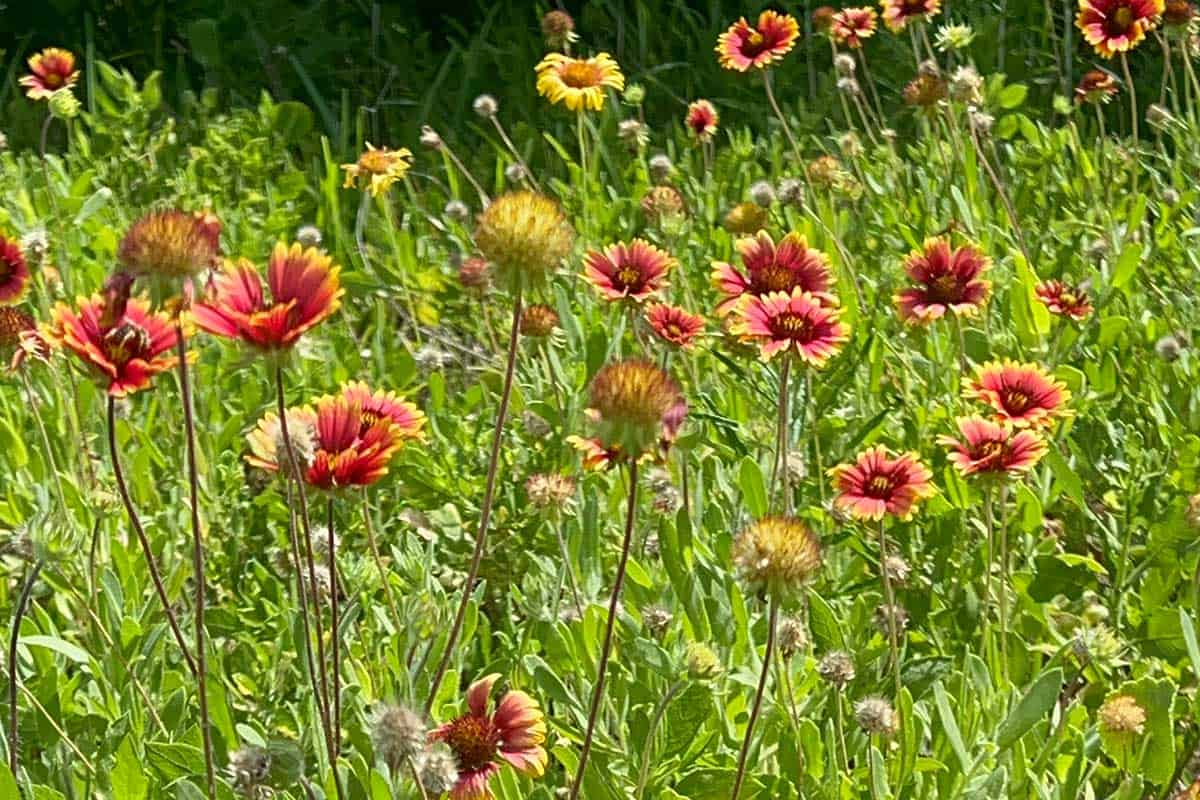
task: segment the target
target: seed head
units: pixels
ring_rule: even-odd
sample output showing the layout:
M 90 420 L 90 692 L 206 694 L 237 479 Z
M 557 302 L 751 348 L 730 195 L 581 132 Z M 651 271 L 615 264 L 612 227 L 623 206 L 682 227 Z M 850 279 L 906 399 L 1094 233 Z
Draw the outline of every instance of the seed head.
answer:
M 297 242 L 305 249 L 314 248 L 319 248 L 324 240 L 320 229 L 313 225 L 304 225 L 297 229 L 295 237 Z
M 870 735 L 878 735 L 890 737 L 899 731 L 899 719 L 891 704 L 886 699 L 879 697 L 868 697 L 856 703 L 854 707 L 855 720 L 863 731 Z
M 893 555 L 889 555 L 884 562 L 884 568 L 887 572 L 890 580 L 896 583 L 903 584 L 907 581 L 911 573 L 911 566 L 901 557 Z
M 777 197 L 779 201 L 785 205 L 796 207 L 802 207 L 804 198 L 804 184 L 800 179 L 794 178 L 786 178 L 781 180 L 777 189 Z
M 476 245 L 484 257 L 493 264 L 502 283 L 511 288 L 542 283 L 570 252 L 574 237 L 572 228 L 556 202 L 534 192 L 519 190 L 506 193 L 496 198 L 478 218 L 475 234 Z
M 47 234 L 44 228 L 36 228 L 23 235 L 20 240 L 21 250 L 29 261 L 40 263 L 44 262 L 49 252 L 49 242 Z
M 521 417 L 522 425 L 526 433 L 531 437 L 535 439 L 539 439 L 544 438 L 552 432 L 552 428 L 543 417 L 528 409 L 523 412 Z
M 840 53 L 834 57 L 834 68 L 838 75 L 844 77 L 851 77 L 855 74 L 856 68 L 856 62 L 853 56 L 846 53 Z
M 456 758 L 447 745 L 438 742 L 422 753 L 417 763 L 418 776 L 422 786 L 431 797 L 440 797 L 451 790 L 458 781 L 458 767 Z
M 443 146 L 443 141 L 440 135 L 430 125 L 423 125 L 420 132 L 419 139 L 420 144 L 430 149 L 439 149 Z
M 631 118 L 621 121 L 618 125 L 618 138 L 630 151 L 635 153 L 649 142 L 649 130 L 639 119 Z
M 458 200 L 451 200 L 446 203 L 443 213 L 445 217 L 456 222 L 464 222 L 469 219 L 470 211 L 466 204 Z
M 769 219 L 769 213 L 760 206 L 751 202 L 743 202 L 733 207 L 726 215 L 722 224 L 726 231 L 735 234 L 750 236 L 765 228 Z
M 531 338 L 548 338 L 558 326 L 560 319 L 556 311 L 546 304 L 533 304 L 524 309 L 522 313 L 519 330 L 522 335 Z
M 671 159 L 665 154 L 659 153 L 650 158 L 648 164 L 649 173 L 653 181 L 660 183 L 666 180 L 674 168 Z
M 1168 187 L 1163 190 L 1161 197 L 1164 203 L 1171 206 L 1177 205 L 1180 200 L 1180 195 L 1178 191 L 1172 187 Z
M 265 795 L 264 789 L 270 775 L 272 761 L 270 753 L 266 749 L 251 745 L 247 745 L 236 749 L 229 757 L 228 772 L 233 788 L 244 796 L 254 798 Z
M 803 620 L 798 616 L 787 616 L 778 622 L 777 631 L 777 638 L 782 655 L 788 659 L 807 646 L 808 640 L 807 632 Z
M 567 508 L 573 502 L 576 486 L 574 479 L 568 476 L 557 473 L 536 473 L 527 479 L 525 485 L 526 494 L 531 504 L 537 509 L 557 511 Z
M 486 118 L 493 118 L 498 112 L 498 102 L 494 96 L 485 93 L 478 96 L 474 99 L 472 106 L 475 113 L 481 117 Z
M 202 217 L 179 210 L 168 210 L 145 215 L 131 226 L 120 243 L 117 259 L 132 273 L 139 276 L 177 280 L 194 276 L 210 266 L 218 255 L 220 224 L 208 215 Z
M 1143 733 L 1146 720 L 1146 712 L 1131 695 L 1117 695 L 1108 698 L 1099 708 L 1097 714 L 1101 730 L 1128 743 Z
M 838 78 L 836 84 L 837 88 L 840 92 L 849 96 L 858 96 L 861 92 L 861 88 L 856 78 L 849 76 L 843 76 Z
M 686 412 L 686 404 L 675 381 L 665 372 L 649 362 L 637 358 L 606 365 L 593 377 L 589 390 L 589 415 L 597 425 L 599 442 L 607 448 L 618 448 L 629 457 L 637 458 L 678 429 Z
M 646 217 L 648 222 L 660 224 L 668 220 L 680 219 L 686 216 L 687 212 L 686 202 L 678 189 L 669 185 L 659 185 L 651 187 L 641 201 L 641 208 Z
M 844 651 L 838 650 L 827 653 L 818 663 L 817 671 L 822 679 L 840 689 L 844 688 L 847 684 L 854 680 L 856 674 L 854 663 L 850 654 Z
M 881 604 L 874 610 L 873 621 L 875 626 L 884 635 L 889 635 L 889 619 L 894 619 L 896 630 L 901 633 L 907 629 L 909 617 L 908 613 L 902 606 L 896 605 Z
M 974 107 L 968 109 L 969 123 L 979 136 L 986 138 L 991 134 L 995 120 L 994 116 Z
M 855 159 L 859 157 L 863 154 L 864 150 L 861 139 L 854 131 L 847 131 L 840 136 L 838 140 L 839 149 L 846 158 L 851 159 Z
M 570 14 L 561 10 L 553 10 L 546 13 L 541 20 L 541 29 L 547 45 L 551 50 L 562 50 L 570 43 L 577 40 L 578 36 L 575 32 L 575 23 Z
M 523 166 L 519 163 L 511 163 L 504 169 L 505 179 L 511 184 L 517 184 L 522 182 L 526 177 L 526 172 Z
M 464 260 L 459 267 L 458 276 L 460 285 L 466 289 L 482 290 L 488 287 L 491 281 L 491 271 L 490 266 L 484 258 L 473 257 Z
M 423 751 L 427 737 L 428 729 L 420 715 L 406 707 L 398 705 L 386 705 L 376 711 L 371 722 L 371 737 L 377 758 L 387 764 L 394 774 L 407 765 L 408 760 L 416 757 Z
M 657 605 L 652 605 L 642 609 L 642 620 L 648 632 L 656 639 L 662 639 L 673 620 L 673 614 L 663 606 Z
M 1171 334 L 1163 337 L 1158 340 L 1155 345 L 1155 349 L 1158 356 L 1163 360 L 1168 362 L 1172 362 L 1178 359 L 1184 348 L 1183 343 L 1177 335 Z
M 768 181 L 763 180 L 752 184 L 749 190 L 749 196 L 752 202 L 763 208 L 768 208 L 774 203 L 775 197 L 775 193 L 773 187 Z
M 731 556 L 741 578 L 753 594 L 785 594 L 800 587 L 810 579 L 820 567 L 822 562 L 820 542 L 810 528 L 798 519 L 783 517 L 767 517 L 750 525 L 739 534 L 733 544 Z
M 971 104 L 978 104 L 982 99 L 983 78 L 972 65 L 962 65 L 955 70 L 951 77 L 949 85 L 949 92 L 952 99 L 959 102 Z

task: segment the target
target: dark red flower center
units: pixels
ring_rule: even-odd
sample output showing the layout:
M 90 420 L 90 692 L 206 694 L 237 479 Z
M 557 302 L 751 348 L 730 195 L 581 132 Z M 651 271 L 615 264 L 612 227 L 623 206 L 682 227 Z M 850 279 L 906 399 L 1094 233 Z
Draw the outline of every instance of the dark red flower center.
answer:
M 976 448 L 975 455 L 975 459 L 979 461 L 990 460 L 999 457 L 1004 451 L 1005 446 L 1003 442 L 993 440 L 980 443 Z
M 795 340 L 806 341 L 812 339 L 815 327 L 810 317 L 790 312 L 785 312 L 773 320 L 772 328 L 776 335 Z
M 6 259 L 0 258 L 0 284 L 2 284 L 10 279 L 15 272 L 15 268 Z
M 918 15 L 927 13 L 928 9 L 926 4 L 926 0 L 904 0 L 902 12 L 904 16 Z
M 949 304 L 958 302 L 963 298 L 962 286 L 957 276 L 950 274 L 945 274 L 933 279 L 928 284 L 930 299 L 938 303 Z
M 150 336 L 144 329 L 132 323 L 126 322 L 106 332 L 101 339 L 101 350 L 111 363 L 119 367 L 124 365 L 134 358 L 142 356 L 150 347 Z
M 1032 405 L 1032 398 L 1028 393 L 1019 389 L 1006 389 L 1001 394 L 1001 398 L 1003 402 L 1005 409 L 1011 413 L 1021 413 L 1029 409 Z
M 876 499 L 886 499 L 890 497 L 894 491 L 897 483 L 894 476 L 886 474 L 875 474 L 863 484 L 863 493 L 869 497 Z
M 1112 17 L 1113 27 L 1117 30 L 1114 32 L 1122 32 L 1128 28 L 1133 21 L 1133 12 L 1131 8 L 1127 6 L 1121 6 L 1113 13 Z
M 55 72 L 50 72 L 43 77 L 43 82 L 50 88 L 57 88 L 62 84 L 63 80 L 62 76 Z
M 618 269 L 614 276 L 614 282 L 619 289 L 635 289 L 640 287 L 642 283 L 642 277 L 641 272 L 632 266 L 625 266 Z
M 482 769 L 492 762 L 497 754 L 500 735 L 488 719 L 471 715 L 465 715 L 452 722 L 444 737 L 446 743 L 456 755 L 460 772 L 473 772 Z

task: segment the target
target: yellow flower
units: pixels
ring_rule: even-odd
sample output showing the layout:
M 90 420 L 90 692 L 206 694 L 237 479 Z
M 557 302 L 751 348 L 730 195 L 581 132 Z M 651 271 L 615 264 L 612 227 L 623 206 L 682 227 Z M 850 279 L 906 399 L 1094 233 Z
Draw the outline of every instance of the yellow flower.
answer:
M 406 148 L 391 150 L 387 148 L 376 148 L 366 142 L 367 150 L 363 152 L 355 163 L 340 165 L 346 172 L 344 188 L 351 188 L 358 185 L 358 179 L 362 178 L 368 181 L 366 188 L 372 196 L 376 197 L 387 192 L 392 185 L 404 177 L 411 164 L 411 152 Z
M 576 58 L 560 53 L 549 53 L 536 67 L 538 92 L 553 104 L 564 103 L 570 111 L 601 110 L 605 103 L 605 87 L 620 91 L 624 89 L 625 81 L 618 65 L 607 53 L 600 53 L 593 57 L 584 59 Z

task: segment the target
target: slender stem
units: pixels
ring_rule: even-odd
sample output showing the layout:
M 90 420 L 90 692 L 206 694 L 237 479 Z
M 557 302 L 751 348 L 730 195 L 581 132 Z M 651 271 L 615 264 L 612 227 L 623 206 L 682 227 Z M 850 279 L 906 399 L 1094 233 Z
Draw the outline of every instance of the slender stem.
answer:
M 386 602 L 391 613 L 392 623 L 398 632 L 402 629 L 403 625 L 383 562 L 375 534 L 368 497 L 364 487 L 362 494 L 362 512 L 369 545 L 381 582 Z
M 589 206 L 587 200 L 589 178 L 587 152 L 585 133 L 585 112 L 581 109 L 577 114 L 577 135 L 580 158 L 580 195 L 581 231 L 585 236 L 588 232 Z
M 891 659 L 891 669 L 894 678 L 895 698 L 894 702 L 898 704 L 901 691 L 900 662 L 894 588 L 886 565 L 888 553 L 884 522 L 881 518 L 878 530 L 878 542 L 880 550 L 880 574 L 887 606 L 887 616 L 890 655 Z
M 209 717 L 207 693 L 207 669 L 205 637 L 205 607 L 206 597 L 203 537 L 199 512 L 199 485 L 196 452 L 196 438 L 187 355 L 187 343 L 182 321 L 177 318 L 176 327 L 180 389 L 184 415 L 187 466 L 190 498 L 190 514 L 193 539 L 193 564 L 195 587 L 195 652 L 200 720 L 209 797 L 216 798 L 216 784 L 212 736 Z
M 617 609 L 625 577 L 628 558 L 630 553 L 637 507 L 638 465 L 636 460 L 629 460 L 629 491 L 625 529 L 621 553 L 610 599 L 605 634 L 597 670 L 597 677 L 592 696 L 585 736 L 580 753 L 579 762 L 567 800 L 576 800 L 580 793 L 590 752 L 605 686 L 606 670 L 611 653 Z
M 482 561 L 495 492 L 498 465 L 502 443 L 502 437 L 510 400 L 518 348 L 519 327 L 522 310 L 521 289 L 515 291 L 513 312 L 503 388 L 494 426 L 484 497 L 472 560 L 463 586 L 460 602 L 438 667 L 433 679 L 429 695 L 424 708 L 425 714 L 429 714 L 454 652 L 470 601 L 474 585 Z
M 860 63 L 862 67 L 865 81 L 868 85 L 877 116 L 881 127 L 885 124 L 886 117 L 883 112 L 882 107 L 876 87 L 867 60 L 864 47 L 859 47 L 857 51 Z
M 407 761 L 416 786 L 422 800 L 430 800 L 429 796 L 421 779 L 419 771 L 413 758 L 409 757 Z
M 974 122 L 969 122 L 969 128 L 976 152 L 1002 202 L 1010 222 L 1017 236 L 1018 244 L 1028 264 L 1032 266 L 1033 261 L 1015 210 L 999 176 L 993 167 L 982 146 Z
M 131 525 L 140 543 L 155 590 L 162 606 L 169 626 L 191 673 L 195 677 L 198 673 L 197 665 L 187 645 L 170 602 L 149 541 L 132 501 L 120 461 L 115 430 L 115 399 L 109 396 L 107 406 L 107 421 L 109 446 L 115 481 Z
M 959 347 L 958 359 L 961 374 L 966 374 L 968 369 L 964 329 L 960 314 L 954 313 L 953 315 L 956 329 Z
M 1126 53 L 1121 52 L 1121 65 L 1125 81 L 1129 90 L 1131 113 L 1131 131 L 1133 143 L 1133 148 L 1135 152 L 1139 149 L 1139 121 L 1138 104 L 1135 85 L 1128 64 Z M 1137 179 L 1139 172 L 1135 168 L 1134 177 L 1134 192 L 1137 192 Z
M 990 648 L 994 654 L 994 643 L 992 639 L 990 612 L 993 600 L 992 577 L 992 570 L 994 562 L 995 540 L 993 498 L 993 487 L 987 487 L 984 494 L 984 510 L 987 539 L 986 546 L 984 569 L 984 589 L 982 618 L 984 643 L 985 650 Z
M 880 800 L 877 788 L 877 765 L 874 756 L 874 747 L 875 737 L 871 734 L 868 738 L 867 757 L 869 768 L 869 785 L 871 800 Z
M 1001 664 L 1003 676 L 1007 684 L 1009 670 L 1008 645 L 1009 624 L 1008 619 L 1008 602 L 1009 570 L 1010 572 L 1006 508 L 1007 502 L 1007 487 L 1002 485 L 1000 493 L 1000 528 L 999 532 L 1001 568 L 1001 580 L 999 590 L 1000 602 L 999 606 L 1000 610 Z
M 634 796 L 635 800 L 642 800 L 649 775 L 655 735 L 668 706 L 685 684 L 685 680 L 676 680 L 670 687 L 658 704 L 648 730 L 643 748 L 638 781 Z
M 523 175 L 530 183 L 539 194 L 542 190 L 534 175 L 513 143 L 499 120 L 498 116 L 494 114 L 489 117 L 505 145 L 512 154 L 522 169 Z
M 804 162 L 801 149 L 774 95 L 768 70 L 763 68 L 762 72 L 765 91 L 769 102 L 775 115 L 779 121 L 793 151 L 802 175 L 804 174 L 803 166 Z
M 846 741 L 844 726 L 843 691 L 839 685 L 835 690 L 835 729 L 838 742 L 840 746 L 840 762 L 843 772 L 849 777 L 850 771 L 848 752 Z
M 806 389 L 806 402 L 813 410 L 811 421 L 806 423 L 809 427 L 814 451 L 814 473 L 817 478 L 818 495 L 822 507 L 825 505 L 826 491 L 824 477 L 823 458 L 819 432 L 819 421 L 816 414 L 816 405 L 813 387 L 813 370 L 809 369 L 805 371 Z
M 770 486 L 770 496 L 774 500 L 776 488 L 779 484 L 782 471 L 782 504 L 785 515 L 790 513 L 790 492 L 787 473 L 788 423 L 788 381 L 790 370 L 791 358 L 785 357 L 780 371 L 775 453 L 773 461 Z
M 571 591 L 577 612 L 582 615 L 583 611 L 583 604 L 574 574 L 567 543 L 562 531 L 562 526 L 559 520 L 555 519 L 551 523 L 556 535 L 560 548 L 563 561 L 563 568 L 569 587 Z
M 301 612 L 301 618 L 304 631 L 304 649 L 310 682 L 313 692 L 314 700 L 322 725 L 322 735 L 327 739 L 329 724 L 325 707 L 322 703 L 318 682 L 316 665 L 313 658 L 312 635 L 308 607 L 308 591 L 305 584 L 304 565 L 300 551 L 295 507 L 293 503 L 293 482 L 285 477 L 284 483 L 287 495 L 287 506 L 289 510 L 289 542 L 297 584 L 298 596 Z
M 62 513 L 66 516 L 70 514 L 62 485 L 62 480 L 58 472 L 55 459 L 45 424 L 39 409 L 39 405 L 26 371 L 22 369 L 17 369 L 27 396 L 28 404 L 35 421 L 43 447 L 48 469 L 54 484 Z
M 92 776 L 96 776 L 96 769 L 93 763 L 87 758 L 55 719 L 39 701 L 37 697 L 28 687 L 21 683 L 19 688 L 25 695 L 27 701 L 42 714 L 46 721 L 58 736 L 84 765 Z
M 488 194 L 478 182 L 473 175 L 459 159 L 447 143 L 443 141 L 441 148 L 449 159 L 464 176 L 478 194 L 481 204 L 485 209 L 490 203 L 490 198 Z
M 755 695 L 752 703 L 750 716 L 740 751 L 737 771 L 731 794 L 731 800 L 738 800 L 744 779 L 754 728 L 760 712 L 765 686 L 773 655 L 776 634 L 778 610 L 778 601 L 772 598 L 770 602 L 768 616 L 768 635 L 760 674 Z
M 312 541 L 312 529 L 304 483 L 288 428 L 283 380 L 282 363 L 277 363 L 275 373 L 277 409 L 286 458 L 287 479 L 295 482 L 304 538 L 304 550 L 309 582 L 308 590 L 313 601 L 313 618 L 316 630 L 317 656 L 316 660 L 319 685 L 314 687 L 318 707 L 321 714 L 326 748 L 334 778 L 335 787 L 339 798 L 344 797 L 340 779 L 337 774 L 337 757 L 330 726 L 328 682 L 323 640 L 324 636 L 322 619 L 319 608 L 319 595 Z
M 328 568 L 330 577 L 331 634 L 332 682 L 332 700 L 333 704 L 331 726 L 335 754 L 340 753 L 341 710 L 340 686 L 341 668 L 341 649 L 338 570 L 337 566 L 334 503 L 331 495 L 327 500 L 327 544 Z
M 9 758 L 9 768 L 14 776 L 18 775 L 19 759 L 19 722 L 17 697 L 18 687 L 18 649 L 21 623 L 34 585 L 44 565 L 40 559 L 35 562 L 28 572 L 14 611 L 8 654 L 9 662 L 9 685 L 8 689 L 9 711 L 9 736 L 8 740 Z

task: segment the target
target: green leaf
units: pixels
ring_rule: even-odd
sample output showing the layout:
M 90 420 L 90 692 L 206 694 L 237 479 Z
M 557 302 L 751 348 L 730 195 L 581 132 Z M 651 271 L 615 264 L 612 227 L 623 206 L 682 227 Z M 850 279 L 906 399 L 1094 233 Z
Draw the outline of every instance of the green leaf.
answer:
M 842 627 L 833 611 L 823 598 L 814 591 L 808 591 L 807 598 L 809 607 L 810 625 L 814 641 L 821 650 L 830 650 L 845 649 L 845 644 Z
M 997 747 L 1004 751 L 1027 732 L 1051 710 L 1059 695 L 1063 680 L 1063 672 L 1061 668 L 1055 668 L 1044 673 L 1037 679 L 1000 727 L 996 740 Z
M 665 723 L 662 728 L 666 735 L 661 756 L 665 758 L 681 752 L 694 742 L 705 724 L 713 714 L 713 702 L 711 689 L 702 682 L 694 682 L 677 697 L 668 708 Z
M 938 715 L 953 750 L 959 760 L 963 772 L 967 774 L 970 770 L 971 759 L 963 741 L 962 736 L 949 703 L 949 699 L 940 681 L 933 684 L 933 691 Z
M 55 636 L 41 635 L 31 635 L 20 638 L 21 643 L 26 646 L 44 647 L 58 653 L 79 664 L 87 664 L 90 660 L 89 654 L 78 646 L 65 641 Z
M 1084 504 L 1083 484 L 1079 476 L 1070 466 L 1066 460 L 1056 448 L 1051 447 L 1044 457 L 1057 483 L 1068 496 L 1075 502 L 1078 507 L 1083 508 Z
M 768 501 L 763 476 L 758 464 L 752 457 L 747 456 L 742 460 L 739 470 L 738 482 L 744 504 L 752 517 L 758 518 L 764 516 L 768 509 Z
M 9 798 L 19 798 L 20 796 L 17 782 L 9 768 L 6 764 L 0 764 L 0 797 Z
M 1196 676 L 1200 676 L 1200 646 L 1197 641 L 1195 625 L 1185 609 L 1180 608 L 1178 613 L 1182 632 L 1191 662 L 1193 671 Z
M 126 800 L 141 800 L 147 796 L 149 785 L 144 769 L 135 751 L 132 734 L 128 734 L 122 741 L 116 753 L 116 762 L 111 774 L 112 788 L 114 796 Z
M 1005 87 L 1000 93 L 998 97 L 998 102 L 1001 108 L 1008 109 L 1012 109 L 1021 105 L 1024 101 L 1028 93 L 1028 88 L 1023 84 L 1017 83 Z
M 205 768 L 203 753 L 197 746 L 182 743 L 148 742 L 146 746 L 146 760 L 165 780 L 170 781 L 189 776 L 203 775 Z
M 1128 284 L 1135 274 L 1138 266 L 1143 258 L 1143 251 L 1141 243 L 1133 242 L 1126 246 L 1120 255 L 1113 270 L 1112 283 L 1113 287 L 1119 289 Z
M 287 143 L 291 145 L 300 145 L 309 139 L 315 125 L 315 116 L 311 109 L 303 103 L 296 101 L 284 101 L 277 104 L 272 111 L 272 129 Z

